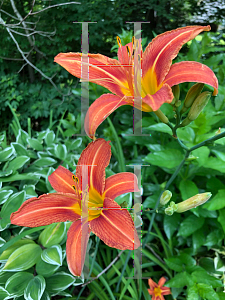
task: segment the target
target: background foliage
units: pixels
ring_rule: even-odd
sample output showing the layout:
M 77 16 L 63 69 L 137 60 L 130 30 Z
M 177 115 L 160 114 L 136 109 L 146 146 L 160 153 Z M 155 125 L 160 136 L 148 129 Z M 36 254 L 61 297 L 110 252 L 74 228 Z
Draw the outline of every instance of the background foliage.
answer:
M 216 31 L 218 25 L 223 25 L 221 19 L 225 11 L 219 1 L 211 2 L 215 12 L 212 17 L 208 12 L 207 1 L 120 1 L 82 1 L 81 5 L 69 5 L 47 10 L 38 15 L 30 16 L 28 20 L 34 22 L 38 21 L 36 31 L 50 32 L 55 30 L 55 34 L 49 38 L 35 33 L 35 45 L 38 49 L 31 49 L 27 37 L 16 34 L 16 39 L 24 52 L 32 50 L 30 57 L 35 66 L 50 77 L 56 74 L 53 79 L 61 93 L 71 95 L 63 97 L 51 83 L 34 70 L 29 69 L 27 65 L 18 73 L 25 62 L 5 60 L 7 58 L 22 59 L 3 25 L 0 26 L 3 47 L 0 48 L 1 70 L 1 97 L 0 188 L 1 217 L 0 222 L 1 238 L 0 242 L 2 247 L 8 240 L 19 239 L 1 254 L 0 285 L 0 299 L 66 299 L 72 295 L 72 299 L 150 299 L 146 277 L 157 281 L 162 276 L 166 276 L 170 281 L 166 284 L 171 287 L 173 296 L 169 295 L 165 299 L 190 300 L 208 299 L 224 300 L 224 281 L 225 185 L 225 137 L 192 152 L 193 157 L 188 159 L 170 188 L 173 195 L 171 200 L 177 203 L 199 193 L 210 191 L 212 196 L 208 203 L 185 213 L 166 216 L 161 208 L 156 216 L 152 231 L 148 233 L 149 224 L 152 217 L 151 209 L 153 209 L 160 193 L 184 157 L 184 151 L 172 136 L 171 129 L 160 122 L 153 113 L 143 113 L 143 133 L 149 135 L 144 137 L 134 137 L 126 135 L 132 133 L 132 107 L 123 106 L 110 116 L 111 122 L 104 121 L 98 130 L 98 136 L 112 141 L 112 158 L 106 173 L 107 177 L 124 170 L 131 171 L 126 165 L 135 163 L 151 165 L 142 169 L 143 204 L 142 217 L 143 223 L 142 230 L 143 240 L 146 244 L 142 251 L 142 276 L 146 279 L 138 280 L 128 279 L 133 271 L 133 263 L 130 250 L 122 252 L 108 247 L 93 235 L 89 242 L 91 277 L 97 276 L 101 272 L 117 257 L 117 261 L 103 275 L 85 287 L 81 287 L 83 280 L 74 277 L 69 273 L 65 257 L 66 233 L 70 225 L 69 222 L 49 225 L 44 228 L 34 229 L 21 228 L 10 224 L 9 216 L 27 199 L 46 193 L 53 192 L 47 178 L 60 164 L 74 171 L 80 154 L 89 142 L 87 137 L 76 137 L 80 132 L 80 87 L 78 80 L 53 62 L 54 56 L 61 52 L 80 51 L 81 25 L 72 23 L 74 21 L 98 21 L 89 26 L 90 52 L 114 56 L 116 48 L 115 38 L 118 33 L 125 45 L 132 36 L 132 25 L 125 21 L 151 21 L 143 26 L 143 34 L 147 44 L 155 34 L 181 26 L 192 24 L 197 20 L 203 24 L 214 22 L 214 32 L 202 34 L 185 46 L 175 61 L 194 60 L 208 65 L 215 73 L 219 81 L 219 93 L 217 97 L 213 97 L 199 117 L 187 127 L 178 130 L 178 136 L 186 146 L 191 147 L 215 135 L 219 128 L 224 131 L 225 108 L 224 55 L 225 46 L 223 27 Z M 0 8 L 9 14 L 1 12 L 1 17 L 8 23 L 17 23 L 7 14 L 14 15 L 10 2 L 4 1 Z M 95 101 L 105 90 L 97 85 L 89 84 L 90 101 Z M 25 16 L 30 11 L 31 1 L 15 3 L 21 15 Z M 173 107 L 164 103 L 162 110 L 173 124 L 175 122 Z M 192 83 L 180 84 L 182 102 Z M 131 206 L 132 197 L 128 194 L 115 200 L 120 204 L 125 201 Z M 50 4 L 38 0 L 33 8 L 35 12 Z M 209 17 L 199 21 L 197 15 Z M 204 90 L 210 90 L 209 86 L 205 86 Z M 118 152 L 119 147 L 124 151 Z

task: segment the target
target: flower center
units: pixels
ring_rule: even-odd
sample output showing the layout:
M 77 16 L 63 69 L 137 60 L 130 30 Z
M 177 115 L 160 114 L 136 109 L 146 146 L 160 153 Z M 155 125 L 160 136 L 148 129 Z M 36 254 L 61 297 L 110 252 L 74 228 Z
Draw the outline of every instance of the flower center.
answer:
M 160 296 L 161 296 L 161 291 L 160 287 L 155 287 L 154 290 L 155 297 Z

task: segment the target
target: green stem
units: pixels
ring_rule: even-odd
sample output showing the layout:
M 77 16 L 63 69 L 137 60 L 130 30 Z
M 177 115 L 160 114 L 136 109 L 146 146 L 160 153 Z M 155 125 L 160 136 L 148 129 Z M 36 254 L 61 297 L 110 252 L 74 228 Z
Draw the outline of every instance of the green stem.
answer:
M 114 126 L 110 119 L 108 117 L 107 120 L 112 131 L 114 137 L 117 144 L 118 150 L 118 157 L 120 169 L 121 172 L 125 172 L 125 161 L 121 145 L 120 141 Z
M 189 150 L 190 152 L 199 148 L 219 139 L 225 137 L 225 131 L 208 139 L 194 146 Z
M 28 133 L 31 138 L 31 120 L 32 119 L 28 118 Z

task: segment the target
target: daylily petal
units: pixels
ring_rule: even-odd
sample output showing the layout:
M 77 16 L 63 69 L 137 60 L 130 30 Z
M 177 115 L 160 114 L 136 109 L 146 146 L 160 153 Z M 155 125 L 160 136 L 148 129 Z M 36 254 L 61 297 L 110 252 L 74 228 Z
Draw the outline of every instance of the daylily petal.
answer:
M 97 235 L 107 246 L 123 250 L 127 249 L 131 250 L 136 249 L 140 246 L 140 242 L 138 237 L 137 232 L 132 219 L 127 209 L 122 209 L 116 202 L 109 198 L 104 198 L 104 208 L 100 216 L 95 219 L 90 221 L 90 228 L 96 236 Z
M 49 181 L 51 185 L 57 192 L 77 194 L 72 186 L 75 185 L 75 180 L 74 182 L 73 178 L 75 175 L 67 169 L 62 166 L 59 166 L 48 178 Z
M 155 294 L 154 293 L 154 291 L 150 289 L 148 289 L 148 293 L 151 295 Z
M 166 278 L 165 277 L 161 277 L 158 283 L 158 285 L 160 288 L 165 284 L 166 280 Z
M 171 291 L 169 287 L 161 287 L 161 294 L 163 295 L 167 295 L 171 294 Z
M 133 43 L 131 42 L 129 43 L 124 46 L 120 45 L 117 53 L 118 57 L 119 60 L 122 65 L 126 66 L 130 64 L 130 59 L 128 51 L 129 51 L 131 55 L 132 55 L 133 49 Z M 129 50 L 128 49 L 129 47 Z
M 74 194 L 68 194 L 55 193 L 51 194 L 46 194 L 42 195 L 38 198 L 34 197 L 25 201 L 19 209 L 19 210 L 11 214 L 11 223 L 20 226 L 35 227 L 47 225 L 57 222 L 63 222 L 68 220 L 70 221 L 74 221 L 80 218 L 79 211 L 79 206 L 78 201 Z
M 207 26 L 189 26 L 169 31 L 159 35 L 152 40 L 147 47 L 143 55 L 143 69 L 142 67 L 143 80 L 146 81 L 151 82 L 152 79 L 156 77 L 157 85 L 160 86 L 168 72 L 172 63 L 172 61 L 177 55 L 183 44 L 184 44 L 193 39 L 200 33 L 203 31 L 208 31 L 211 29 L 209 25 Z
M 174 96 L 173 95 L 172 90 L 168 84 L 163 84 L 162 88 L 157 91 L 154 95 L 149 95 L 151 94 L 146 95 L 142 100 L 142 102 L 149 106 L 149 110 L 147 111 L 155 111 L 159 109 L 163 103 L 170 103 L 173 99 Z
M 214 73 L 210 68 L 205 65 L 198 62 L 190 61 L 185 61 L 177 63 L 176 63 L 171 66 L 170 70 L 165 79 L 164 82 L 171 86 L 177 85 L 177 84 L 185 82 L 195 82 L 204 83 L 210 85 L 214 87 L 214 91 L 213 96 L 217 95 L 218 91 L 218 81 Z
M 124 173 L 119 173 L 111 176 L 106 179 L 105 184 L 105 189 L 104 194 L 105 192 L 105 197 L 111 198 L 113 201 L 117 196 L 130 192 L 137 192 L 139 191 L 137 182 L 137 178 L 135 174 L 127 172 L 122 172 Z
M 109 115 L 119 107 L 124 105 L 128 105 L 128 103 L 121 98 L 117 96 L 110 94 L 104 94 L 101 96 L 92 103 L 86 115 L 84 124 L 87 135 L 93 138 L 95 134 L 95 132 L 98 127 Z
M 90 189 L 94 188 L 101 196 L 104 192 L 105 184 L 105 169 L 108 165 L 111 157 L 111 147 L 108 142 L 101 138 L 89 144 L 82 152 L 77 165 L 76 171 L 76 175 L 79 179 L 80 189 L 82 189 L 81 183 L 82 181 L 82 165 L 88 165 L 88 181 Z
M 76 276 L 80 276 L 82 272 L 84 264 L 87 245 L 90 233 L 90 229 L 88 227 L 88 222 L 84 223 L 81 223 L 81 220 L 78 220 L 72 224 L 69 229 L 67 235 L 66 249 L 67 259 L 68 266 L 71 273 Z M 83 224 L 82 226 L 80 225 Z
M 151 290 L 154 290 L 155 287 L 159 287 L 158 286 L 150 277 L 148 280 L 149 287 L 150 285 Z
M 120 86 L 123 86 L 127 79 L 123 69 L 120 64 L 118 60 L 110 58 L 100 54 L 88 54 L 89 66 L 89 71 L 86 77 L 88 78 L 88 81 L 92 82 L 105 87 L 111 91 L 119 96 L 123 96 Z M 66 69 L 70 73 L 75 76 L 81 79 L 81 69 L 82 65 L 88 64 L 85 61 L 86 59 L 82 61 L 82 55 L 84 58 L 85 54 L 79 53 L 60 53 L 55 57 L 54 61 Z M 83 78 L 86 82 L 87 79 Z

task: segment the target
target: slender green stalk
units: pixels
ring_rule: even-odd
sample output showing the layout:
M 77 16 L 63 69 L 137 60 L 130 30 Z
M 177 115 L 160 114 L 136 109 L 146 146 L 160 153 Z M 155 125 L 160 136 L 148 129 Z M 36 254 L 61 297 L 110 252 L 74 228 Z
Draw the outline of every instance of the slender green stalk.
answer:
M 21 129 L 21 126 L 18 118 L 15 112 L 9 102 L 7 104 L 9 107 L 14 117 L 16 122 L 19 129 Z
M 31 138 L 31 120 L 32 119 L 28 118 L 28 133 Z
M 114 137 L 117 144 L 118 150 L 118 157 L 120 169 L 121 172 L 125 172 L 125 161 L 121 145 L 120 141 L 114 126 L 110 119 L 108 117 L 107 120 L 112 131 Z
M 120 284 L 122 280 L 123 276 L 124 273 L 130 257 L 131 255 L 131 250 L 130 250 L 127 255 L 123 268 L 119 279 L 117 284 L 115 292 L 117 293 L 119 290 Z

